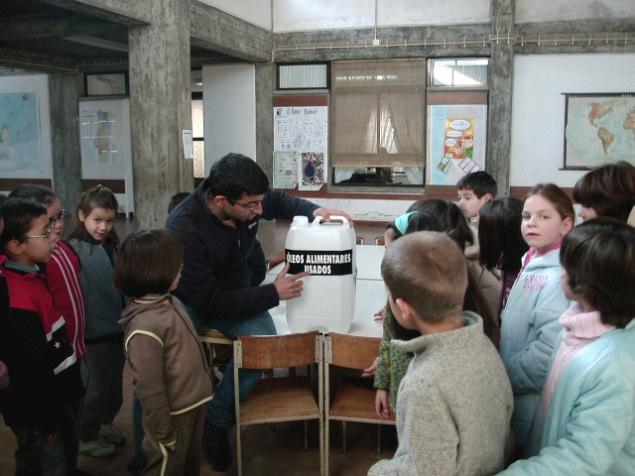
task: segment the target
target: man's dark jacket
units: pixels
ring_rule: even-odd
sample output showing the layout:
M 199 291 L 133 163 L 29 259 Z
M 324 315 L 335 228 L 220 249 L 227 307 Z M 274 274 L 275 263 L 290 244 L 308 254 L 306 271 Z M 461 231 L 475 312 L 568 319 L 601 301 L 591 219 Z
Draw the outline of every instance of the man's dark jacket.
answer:
M 208 209 L 206 197 L 208 188 L 206 179 L 182 202 L 172 211 L 167 220 L 166 227 L 178 233 L 184 245 L 183 269 L 180 283 L 175 293 L 186 305 L 191 306 L 207 323 L 211 320 L 237 320 L 271 309 L 280 303 L 274 284 L 258 286 L 264 277 L 266 270 L 265 258 L 256 237 L 259 216 L 246 223 L 238 223 L 235 229 L 224 224 Z M 311 216 L 318 206 L 305 200 L 293 197 L 279 191 L 269 189 L 264 195 L 262 219 L 289 219 L 297 215 Z

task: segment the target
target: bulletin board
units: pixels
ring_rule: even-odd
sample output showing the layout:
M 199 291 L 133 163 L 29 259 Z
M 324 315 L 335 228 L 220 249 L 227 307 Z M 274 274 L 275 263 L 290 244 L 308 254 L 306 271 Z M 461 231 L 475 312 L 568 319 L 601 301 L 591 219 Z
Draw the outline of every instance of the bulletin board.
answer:
M 274 136 L 273 177 L 273 188 L 308 190 L 320 190 L 328 181 L 328 95 L 285 95 L 274 97 L 273 102 Z
M 134 213 L 134 202 L 132 169 L 130 125 L 130 107 L 128 98 L 116 98 L 114 99 L 83 99 L 79 101 L 79 111 L 82 179 L 86 181 L 124 181 L 125 187 L 124 202 L 119 204 L 124 213 Z

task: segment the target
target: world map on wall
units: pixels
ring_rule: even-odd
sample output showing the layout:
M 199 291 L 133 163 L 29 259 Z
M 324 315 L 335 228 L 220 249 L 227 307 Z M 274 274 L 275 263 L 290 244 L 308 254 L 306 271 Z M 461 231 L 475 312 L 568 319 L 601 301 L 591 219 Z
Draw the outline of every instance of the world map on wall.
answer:
M 592 167 L 622 160 L 635 163 L 635 96 L 625 95 L 621 96 L 568 96 L 566 136 L 566 150 L 565 165 L 569 167 Z
M 0 96 L 0 170 L 28 170 L 40 168 L 41 164 L 39 129 L 38 100 L 36 92 L 2 92 Z

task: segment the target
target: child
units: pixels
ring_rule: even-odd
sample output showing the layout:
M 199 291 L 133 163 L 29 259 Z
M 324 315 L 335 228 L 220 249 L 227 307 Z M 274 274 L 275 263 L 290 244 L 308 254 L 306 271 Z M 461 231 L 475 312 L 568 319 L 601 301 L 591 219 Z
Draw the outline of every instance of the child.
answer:
M 123 299 L 114 286 L 112 272 L 116 257 L 117 238 L 113 225 L 118 206 L 115 196 L 110 189 L 99 185 L 88 190 L 82 195 L 77 211 L 77 223 L 68 242 L 80 258 L 81 266 L 80 278 L 84 294 L 84 305 L 86 316 L 86 328 L 85 337 L 86 353 L 82 370 L 87 391 L 80 414 L 80 453 L 94 457 L 105 457 L 113 454 L 116 446 L 125 445 L 126 438 L 112 423 L 122 404 L 122 375 L 125 358 L 123 350 L 122 331 L 118 323 L 123 306 Z
M 114 273 L 116 286 L 133 300 L 126 308 L 120 322 L 124 326 L 126 355 L 132 371 L 135 397 L 139 399 L 143 410 L 144 450 L 148 463 L 145 469 L 145 474 L 199 475 L 201 442 L 206 409 L 205 403 L 211 400 L 212 390 L 210 373 L 206 358 L 193 325 L 182 303 L 168 293 L 175 289 L 180 278 L 182 259 L 182 245 L 177 234 L 170 230 L 160 229 L 131 234 L 124 242 Z
M 73 344 L 77 357 L 81 359 L 85 354 L 84 337 L 85 323 L 83 297 L 79 276 L 80 272 L 79 258 L 69 245 L 61 239 L 64 231 L 64 221 L 65 211 L 62 206 L 59 196 L 50 189 L 39 185 L 28 184 L 20 186 L 12 191 L 10 196 L 32 199 L 46 207 L 50 225 L 53 230 L 51 238 L 56 245 L 50 260 L 43 269 L 44 276 L 55 305 L 64 317 L 69 340 Z
M 555 184 L 538 184 L 530 192 L 523 206 L 521 231 L 526 242 L 530 248 L 523 258 L 523 267 L 511 291 L 501 318 L 501 356 L 506 367 L 514 392 L 515 399 L 512 423 L 518 452 L 524 452 L 530 430 L 533 423 L 548 370 L 551 357 L 561 326 L 558 321 L 559 316 L 570 306 L 560 284 L 561 270 L 558 258 L 561 241 L 572 228 L 574 217 L 573 205 L 567 195 Z
M 18 447 L 16 451 L 16 474 L 71 474 L 66 461 L 76 461 L 77 457 L 73 418 L 83 391 L 75 352 L 67 337 L 64 319 L 54 306 L 37 263 L 45 263 L 50 260 L 54 244 L 49 238 L 52 232 L 45 208 L 34 201 L 11 197 L 3 204 L 4 228 L 0 242 L 6 256 L 0 256 L 0 273 L 6 281 L 9 305 L 3 328 L 2 343 L 3 358 L 10 371 L 10 385 L 0 393 L 0 407 L 6 423 L 16 435 Z
M 390 344 L 393 338 L 408 340 L 419 335 L 418 332 L 405 329 L 396 322 L 387 302 L 381 313 L 383 317 L 383 335 L 380 347 L 380 355 L 372 367 L 365 369 L 363 376 L 369 376 L 374 373 L 374 386 L 377 390 L 375 401 L 376 414 L 383 419 L 388 419 L 396 409 L 397 393 L 401 381 L 407 370 L 411 355 L 398 350 Z M 409 212 L 400 216 L 387 226 L 384 234 L 385 246 L 390 246 L 394 241 L 402 236 L 412 232 L 425 230 L 432 231 L 440 231 L 441 227 L 437 220 L 426 212 Z
M 577 303 L 559 318 L 565 330 L 553 361 L 543 397 L 542 413 L 546 418 L 535 433 L 537 446 L 530 454 L 540 454 L 529 459 L 515 463 L 504 474 L 533 474 L 540 475 L 585 474 L 620 475 L 632 474 L 635 467 L 635 295 L 635 229 L 611 219 L 594 219 L 577 227 L 564 239 L 560 253 L 560 260 L 565 270 L 562 281 L 565 293 Z
M 470 252 L 471 245 L 475 244 L 473 233 L 459 207 L 451 201 L 438 199 L 427 200 L 415 202 L 408 210 L 415 209 L 429 213 L 435 217 L 441 224 L 444 231 L 463 249 L 468 260 L 469 277 L 467 298 L 474 296 L 483 296 L 489 311 L 483 311 L 482 307 L 466 307 L 466 309 L 475 311 L 483 318 L 485 330 L 488 336 L 493 337 L 493 341 L 498 348 L 499 341 L 498 330 L 498 324 L 495 314 L 499 300 L 501 285 L 498 279 L 490 272 L 481 266 L 478 260 L 478 256 Z M 481 293 L 471 292 L 472 287 L 478 287 Z M 477 304 L 466 302 L 466 306 Z
M 0 275 L 0 334 L 6 335 L 7 331 L 6 328 L 6 320 L 4 317 L 8 312 L 8 292 L 6 286 L 6 280 Z M 9 386 L 10 380 L 8 369 L 3 360 L 0 360 L 0 390 L 4 390 Z M 0 236 L 2 235 L 4 224 L 2 212 L 2 204 L 6 198 L 5 194 L 0 194 Z M 3 346 L 0 344 L 0 359 L 2 359 L 2 350 Z M 3 251 L 0 247 L 0 255 L 3 255 Z
M 384 309 L 383 335 L 380 347 L 380 355 L 375 365 L 364 371 L 364 376 L 375 373 L 374 385 L 377 389 L 375 403 L 377 415 L 384 420 L 396 411 L 397 394 L 400 383 L 406 371 L 411 355 L 400 351 L 390 344 L 393 339 L 408 340 L 419 335 L 416 331 L 412 331 L 405 329 L 396 322 L 390 310 L 389 304 Z M 445 231 L 461 249 L 465 249 L 466 242 L 471 238 L 471 234 L 460 211 L 456 208 L 455 216 L 465 227 L 462 233 L 457 231 L 456 222 L 449 226 L 446 220 L 447 216 L 422 211 L 414 212 L 409 212 L 397 218 L 392 224 L 387 227 L 385 234 L 386 246 L 405 234 L 417 231 Z M 464 300 L 463 309 L 472 311 L 482 316 L 485 333 L 497 347 L 499 339 L 498 326 L 479 287 L 472 271 L 468 267 L 468 284 Z M 439 212 L 439 208 L 429 207 L 432 212 Z M 452 208 L 457 206 L 451 203 Z
M 501 290 L 499 298 L 498 309 L 493 309 L 499 318 L 502 310 L 505 306 L 510 291 L 522 266 L 522 257 L 529 248 L 522 236 L 521 229 L 523 201 L 512 197 L 505 197 L 496 199 L 486 204 L 480 209 L 478 231 L 480 246 L 479 262 L 484 268 L 493 272 L 498 272 L 500 276 Z
M 610 217 L 626 223 L 635 204 L 635 167 L 627 162 L 621 161 L 616 163 L 602 166 L 592 170 L 579 179 L 575 185 L 573 193 L 574 200 L 582 205 L 578 215 L 584 221 L 600 216 Z
M 494 199 L 497 193 L 497 184 L 493 177 L 483 170 L 468 174 L 461 178 L 457 184 L 458 196 L 458 205 L 468 221 L 474 237 L 472 246 L 468 248 L 466 254 L 469 258 L 474 257 L 478 257 L 479 252 L 478 233 L 478 221 L 480 208 L 485 204 Z
M 418 232 L 401 238 L 388 248 L 382 262 L 382 274 L 389 296 L 389 303 L 396 320 L 405 328 L 419 331 L 422 335 L 409 341 L 393 341 L 401 351 L 414 354 L 398 393 L 397 429 L 399 444 L 393 459 L 380 461 L 370 468 L 368 475 L 399 474 L 491 474 L 503 467 L 512 409 L 512 392 L 503 366 L 494 347 L 484 334 L 480 317 L 473 312 L 461 311 L 467 284 L 467 266 L 463 253 L 447 235 L 434 232 Z

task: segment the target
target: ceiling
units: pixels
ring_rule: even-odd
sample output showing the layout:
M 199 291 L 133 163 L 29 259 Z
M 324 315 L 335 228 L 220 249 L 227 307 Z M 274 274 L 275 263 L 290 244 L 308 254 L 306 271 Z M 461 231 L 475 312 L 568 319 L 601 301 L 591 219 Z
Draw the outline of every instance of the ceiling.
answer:
M 63 1 L 50 2 L 31 0 L 3 0 L 0 9 L 0 65 L 11 66 L 38 71 L 73 71 L 98 72 L 127 70 L 128 54 L 128 25 L 63 8 Z M 229 57 L 212 50 L 191 46 L 192 67 L 196 68 L 204 64 L 222 60 L 227 61 Z

